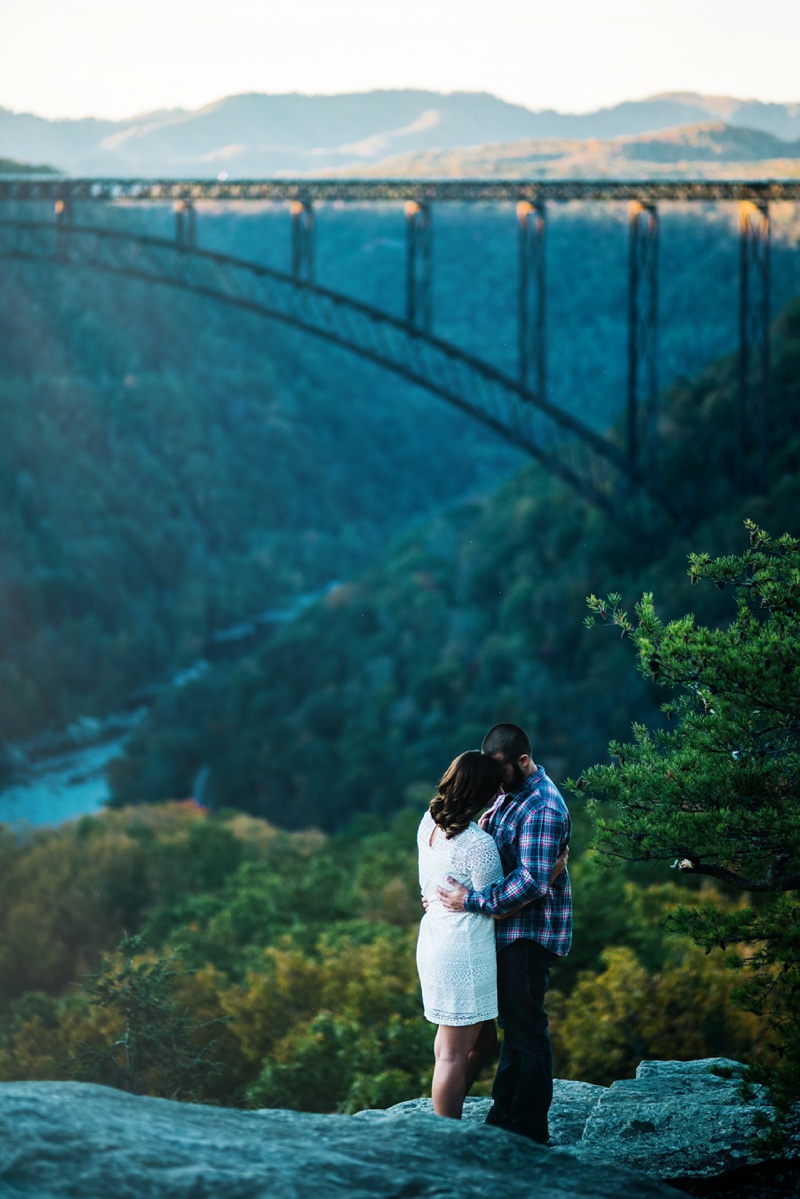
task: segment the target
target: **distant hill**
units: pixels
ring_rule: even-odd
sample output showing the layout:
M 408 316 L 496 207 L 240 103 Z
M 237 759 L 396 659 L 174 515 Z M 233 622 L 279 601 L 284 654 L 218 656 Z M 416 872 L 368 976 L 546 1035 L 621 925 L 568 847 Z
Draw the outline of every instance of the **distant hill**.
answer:
M 675 162 L 690 159 L 697 161 L 716 161 L 721 160 L 755 162 L 785 158 L 800 158 L 800 139 L 787 141 L 767 132 L 717 121 L 684 126 L 651 135 L 611 142 L 612 146 L 620 145 L 620 153 L 632 160 Z
M 549 110 L 535 112 L 485 93 L 441 93 L 417 90 L 386 91 L 327 96 L 246 94 L 227 97 L 195 111 L 171 110 L 148 113 L 126 120 L 49 120 L 0 108 L 0 155 L 14 159 L 51 162 L 57 168 L 75 174 L 159 175 L 213 177 L 222 172 L 238 177 L 320 173 L 341 168 L 369 167 L 396 155 L 446 152 L 531 139 L 556 139 L 579 143 L 594 139 L 638 138 L 689 125 L 724 124 L 790 141 L 800 137 L 800 104 L 779 105 L 686 93 L 666 94 L 581 114 L 567 114 Z M 782 159 L 788 155 L 779 145 L 769 158 Z
M 526 178 L 681 176 L 728 178 L 800 176 L 800 139 L 789 143 L 771 134 L 717 121 L 677 127 L 657 133 L 608 139 L 531 139 L 438 152 L 434 151 L 394 156 L 374 165 L 344 167 L 337 173 L 399 178 L 416 177 L 478 178 L 483 177 Z
M 43 174 L 54 174 L 58 172 L 48 165 L 34 165 L 17 161 L 12 159 L 0 158 L 0 175 Z

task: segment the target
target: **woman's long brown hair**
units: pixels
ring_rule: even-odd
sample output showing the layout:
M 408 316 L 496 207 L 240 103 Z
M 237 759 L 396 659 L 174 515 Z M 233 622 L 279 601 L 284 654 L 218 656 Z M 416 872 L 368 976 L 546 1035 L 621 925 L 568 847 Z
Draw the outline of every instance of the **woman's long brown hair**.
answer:
M 478 751 L 467 751 L 455 758 L 443 775 L 436 794 L 428 807 L 436 824 L 443 829 L 448 840 L 463 831 L 478 812 L 489 804 L 500 787 L 502 769 L 500 763 Z

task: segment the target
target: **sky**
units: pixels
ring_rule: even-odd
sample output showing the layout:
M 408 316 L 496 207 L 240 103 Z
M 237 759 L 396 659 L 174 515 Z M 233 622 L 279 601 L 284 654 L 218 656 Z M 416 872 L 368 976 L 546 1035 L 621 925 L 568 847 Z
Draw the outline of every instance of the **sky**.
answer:
M 119 119 L 162 108 L 197 108 L 228 95 L 251 91 L 327 93 L 410 87 L 444 91 L 486 91 L 529 108 L 581 112 L 666 91 L 690 91 L 782 102 L 800 102 L 800 0 L 624 0 L 380 0 L 2 0 L 0 7 L 0 107 L 51 117 L 99 117 Z

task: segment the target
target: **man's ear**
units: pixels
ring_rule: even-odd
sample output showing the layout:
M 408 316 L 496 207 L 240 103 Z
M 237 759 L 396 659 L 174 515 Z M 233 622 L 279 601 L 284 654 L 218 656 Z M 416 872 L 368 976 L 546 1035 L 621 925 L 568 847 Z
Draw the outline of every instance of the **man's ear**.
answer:
M 531 758 L 526 754 L 521 756 L 518 760 L 518 764 L 520 768 L 524 771 L 529 763 Z

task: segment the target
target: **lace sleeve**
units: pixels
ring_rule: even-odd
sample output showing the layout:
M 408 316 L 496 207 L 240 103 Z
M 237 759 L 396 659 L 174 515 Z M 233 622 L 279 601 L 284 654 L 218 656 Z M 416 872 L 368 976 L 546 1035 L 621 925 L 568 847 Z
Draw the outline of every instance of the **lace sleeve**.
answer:
M 476 837 L 474 842 L 469 848 L 466 864 L 471 880 L 471 890 L 480 891 L 494 883 L 502 881 L 504 874 L 499 854 L 494 840 L 487 834 Z

